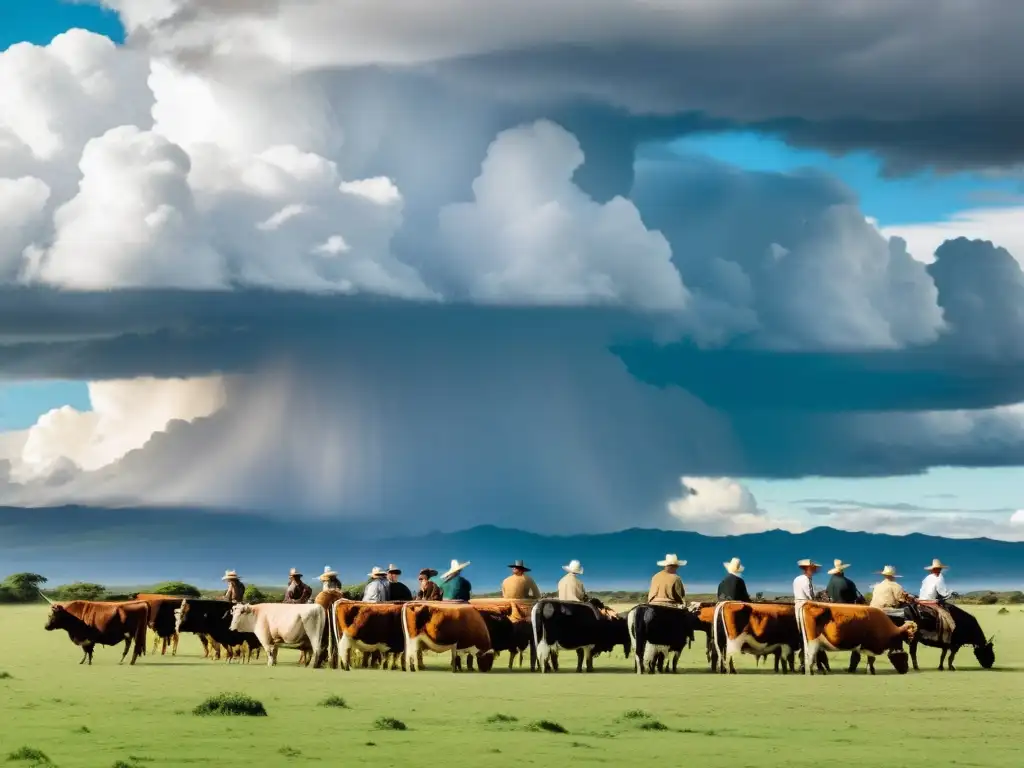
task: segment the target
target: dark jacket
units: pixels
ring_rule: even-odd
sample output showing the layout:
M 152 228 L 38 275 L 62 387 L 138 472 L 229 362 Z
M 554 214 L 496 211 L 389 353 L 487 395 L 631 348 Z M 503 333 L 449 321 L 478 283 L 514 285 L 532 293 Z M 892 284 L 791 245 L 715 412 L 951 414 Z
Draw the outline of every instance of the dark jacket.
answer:
M 435 583 L 428 580 L 425 584 L 424 588 L 418 591 L 417 596 L 417 600 L 440 601 L 443 599 L 443 594 L 439 586 Z
M 410 589 L 403 583 L 399 581 L 388 582 L 388 599 L 391 601 L 408 601 L 412 600 L 412 595 Z
M 734 574 L 728 574 L 718 586 L 717 595 L 717 601 L 720 602 L 729 600 L 734 601 L 750 602 L 750 597 L 744 580 L 740 577 Z
M 243 602 L 244 598 L 245 586 L 240 579 L 228 581 L 228 585 L 224 594 L 224 599 L 235 602 Z
M 843 575 L 837 574 L 831 577 L 827 585 L 826 590 L 827 595 L 830 602 L 850 604 L 854 604 L 858 602 L 858 592 L 855 583 Z
M 291 581 L 285 591 L 283 602 L 288 603 L 306 603 L 312 593 L 312 588 L 300 580 L 296 581 Z

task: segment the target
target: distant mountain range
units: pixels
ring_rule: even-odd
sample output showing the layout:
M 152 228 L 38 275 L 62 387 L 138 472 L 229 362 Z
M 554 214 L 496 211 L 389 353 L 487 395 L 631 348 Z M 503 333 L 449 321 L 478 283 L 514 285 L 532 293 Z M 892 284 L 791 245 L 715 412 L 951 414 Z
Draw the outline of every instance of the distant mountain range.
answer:
M 915 592 L 925 566 L 936 556 L 951 566 L 947 578 L 954 590 L 1024 588 L 1024 543 L 979 539 L 950 539 L 921 535 L 895 536 L 842 531 L 822 527 L 798 535 L 780 531 L 717 538 L 690 532 L 637 529 L 594 535 L 548 536 L 484 525 L 457 532 L 403 535 L 384 517 L 375 531 L 340 520 L 321 521 L 273 519 L 245 513 L 183 508 L 97 508 L 72 506 L 40 509 L 0 508 L 0 575 L 29 570 L 48 576 L 51 585 L 85 580 L 110 585 L 139 585 L 180 579 L 204 588 L 217 586 L 225 569 L 236 569 L 246 583 L 285 584 L 289 567 L 300 568 L 312 582 L 327 564 L 338 570 L 344 583 L 362 581 L 371 567 L 396 563 L 404 569 L 403 579 L 412 584 L 419 569 L 428 566 L 443 572 L 453 558 L 472 561 L 465 573 L 477 592 L 496 591 L 512 559 L 523 558 L 543 590 L 552 590 L 570 558 L 583 561 L 585 583 L 592 589 L 643 589 L 667 552 L 689 561 L 681 573 L 690 591 L 712 589 L 724 573 L 722 563 L 735 555 L 743 559 L 750 591 L 788 591 L 799 558 L 810 557 L 829 566 L 837 556 L 852 564 L 847 574 L 865 591 L 875 582 L 874 572 L 886 564 L 896 564 L 907 588 Z

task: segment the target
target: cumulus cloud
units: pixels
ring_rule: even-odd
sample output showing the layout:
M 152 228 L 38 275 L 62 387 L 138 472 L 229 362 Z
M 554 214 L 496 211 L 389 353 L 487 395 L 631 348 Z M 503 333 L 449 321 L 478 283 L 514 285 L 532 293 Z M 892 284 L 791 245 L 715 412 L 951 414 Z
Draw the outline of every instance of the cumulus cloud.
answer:
M 935 464 L 980 466 L 1024 462 L 1018 307 L 1024 298 L 1020 268 L 1004 253 L 977 242 L 946 243 L 927 267 L 867 222 L 852 191 L 822 175 L 755 173 L 671 152 L 662 144 L 683 132 L 795 116 L 815 127 L 831 126 L 830 104 L 876 128 L 879 114 L 907 129 L 940 110 L 981 116 L 999 97 L 930 85 L 932 48 L 886 36 L 910 5 L 868 9 L 837 43 L 862 46 L 823 63 L 798 45 L 836 12 L 799 3 L 806 25 L 780 24 L 799 4 L 775 4 L 758 11 L 759 46 L 709 45 L 736 32 L 739 5 L 519 4 L 489 8 L 486 30 L 477 4 L 382 5 L 357 9 L 326 2 L 236 4 L 118 0 L 131 36 L 127 48 L 76 30 L 44 46 L 16 45 L 1 55 L 0 113 L 0 374 L 93 380 L 93 412 L 57 409 L 25 433 L 0 435 L 1 500 L 16 503 L 167 501 L 373 518 L 385 509 L 410 530 L 488 521 L 552 530 L 620 529 L 624 521 L 732 532 L 798 525 L 763 511 L 730 477 L 915 473 Z M 868 39 L 889 47 L 887 90 L 869 86 L 879 57 L 856 57 Z M 940 39 L 960 18 L 951 5 L 918 26 L 922 39 Z M 954 166 L 964 158 L 938 145 L 927 161 Z M 1020 52 L 1017 44 L 979 59 L 978 67 Z M 979 22 L 1000 35 L 1002 6 Z M 704 488 L 676 499 L 680 475 Z M 1021 69 L 1003 64 L 993 71 L 1012 80 Z M 821 101 L 823 77 L 836 99 Z
M 1002 205 L 998 207 L 968 209 L 957 213 L 943 221 L 908 224 L 895 224 L 881 228 L 882 235 L 889 238 L 898 237 L 907 243 L 907 249 L 919 262 L 930 263 L 934 261 L 936 251 L 945 241 L 963 238 L 970 240 L 988 240 L 1005 248 L 1018 259 L 1024 258 L 1024 227 L 1020 226 L 1024 218 L 1024 208 L 1012 205 Z

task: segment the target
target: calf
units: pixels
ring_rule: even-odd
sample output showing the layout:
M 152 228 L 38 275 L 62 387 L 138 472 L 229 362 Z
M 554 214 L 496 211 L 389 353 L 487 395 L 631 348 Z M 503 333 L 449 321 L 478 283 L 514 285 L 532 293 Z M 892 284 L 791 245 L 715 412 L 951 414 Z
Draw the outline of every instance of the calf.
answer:
M 525 650 L 529 650 L 531 672 L 536 669 L 536 654 L 530 617 L 533 601 L 523 601 L 507 599 L 475 598 L 468 601 L 481 612 L 488 624 L 496 657 L 503 651 L 509 651 L 509 662 L 508 667 L 511 671 L 518 656 L 520 669 L 524 660 Z M 495 621 L 493 627 L 487 615 L 506 617 L 507 623 Z M 525 615 L 527 619 L 518 618 Z
M 255 633 L 267 654 L 269 667 L 276 665 L 279 647 L 283 645 L 297 647 L 310 645 L 314 669 L 323 666 L 322 640 L 327 617 L 322 606 L 315 604 L 285 604 L 267 603 L 252 605 L 243 603 L 232 606 L 230 630 Z
M 532 624 L 538 667 L 543 674 L 550 669 L 557 671 L 557 653 L 560 649 L 577 650 L 577 672 L 582 672 L 585 664 L 588 672 L 593 671 L 593 656 L 599 653 L 612 651 L 615 646 L 622 645 L 626 659 L 630 656 L 631 642 L 626 620 L 605 609 L 600 609 L 592 602 L 565 601 L 546 598 L 535 603 L 532 612 Z
M 175 629 L 175 610 L 180 607 L 184 598 L 157 594 L 139 593 L 135 599 L 146 602 L 150 607 L 149 627 L 154 631 L 153 647 L 152 652 L 156 654 L 157 644 L 161 644 L 161 655 L 165 655 L 168 647 L 170 645 L 172 657 L 176 655 L 179 640 L 179 636 Z
M 886 613 L 880 609 L 868 606 L 808 602 L 801 605 L 798 620 L 807 656 L 812 659 L 821 649 L 827 652 L 858 652 L 867 657 L 867 663 L 870 674 L 875 674 L 874 658 L 885 653 L 898 673 L 905 674 L 909 667 L 908 655 L 902 648 L 904 639 L 912 640 L 917 630 L 916 622 L 908 621 L 898 628 Z M 807 674 L 813 674 L 813 665 L 807 664 Z
M 457 662 L 460 656 L 476 657 L 479 672 L 489 672 L 493 666 L 494 654 L 489 631 L 484 618 L 476 608 L 468 604 L 414 601 L 401 605 L 401 619 L 405 642 L 406 663 L 410 671 L 416 671 L 419 665 L 419 651 L 426 650 L 441 653 L 450 651 L 452 655 L 451 669 L 454 673 L 462 668 Z
M 44 628 L 48 631 L 64 629 L 73 643 L 83 649 L 82 663 L 92 664 L 95 644 L 112 646 L 125 642 L 124 650 L 119 663 L 124 661 L 133 642 L 134 646 L 130 664 L 134 665 L 138 657 L 145 654 L 146 636 L 149 619 L 149 605 L 143 601 L 121 602 L 80 601 L 54 602 L 47 599 L 52 607 Z
M 679 655 L 685 646 L 693 640 L 693 629 L 694 617 L 690 610 L 662 605 L 643 604 L 634 607 L 627 615 L 627 623 L 631 639 L 635 649 L 635 669 L 638 674 L 649 673 L 653 674 L 656 667 L 660 673 L 667 670 L 669 659 L 672 673 L 676 672 Z
M 401 603 L 367 603 L 339 599 L 333 603 L 334 616 L 332 624 L 342 668 L 350 671 L 353 651 L 361 651 L 364 657 L 364 667 L 368 664 L 372 654 L 380 653 L 383 667 L 397 668 L 398 663 L 404 664 L 405 643 L 401 617 Z

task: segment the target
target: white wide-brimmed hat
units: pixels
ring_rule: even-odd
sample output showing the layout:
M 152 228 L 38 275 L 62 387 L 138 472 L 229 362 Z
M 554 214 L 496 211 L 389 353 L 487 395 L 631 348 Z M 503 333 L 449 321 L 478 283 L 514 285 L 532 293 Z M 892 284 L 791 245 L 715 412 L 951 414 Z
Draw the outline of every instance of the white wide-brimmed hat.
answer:
M 925 567 L 924 570 L 943 569 L 949 568 L 950 567 L 942 563 L 940 559 L 935 558 L 930 566 Z
M 297 577 L 301 578 L 303 575 L 301 572 L 294 568 L 291 568 L 289 574 L 289 578 L 293 577 Z
M 569 561 L 571 562 L 567 565 L 563 565 L 562 569 L 570 573 L 578 575 L 582 575 L 584 571 L 579 560 L 574 560 Z
M 849 568 L 851 564 L 845 563 L 838 559 L 834 559 L 834 567 L 828 571 L 828 574 L 835 575 Z
M 336 571 L 332 570 L 330 566 L 325 566 L 323 572 L 319 578 L 322 581 L 326 581 L 339 575 Z
M 882 570 L 878 573 L 886 577 L 898 577 L 895 567 L 891 565 L 885 565 Z
M 396 564 L 390 563 L 387 569 L 387 573 L 395 573 L 400 575 L 402 572 L 400 568 Z
M 803 568 L 807 567 L 820 568 L 821 565 L 810 559 L 803 559 L 797 562 L 798 567 Z
M 449 570 L 442 576 L 443 580 L 459 572 L 469 565 L 470 565 L 470 561 L 461 563 L 456 559 L 452 559 Z
M 723 563 L 724 568 L 731 574 L 737 574 L 741 573 L 745 570 L 743 565 L 741 563 L 740 558 L 734 557 L 728 562 Z
M 664 560 L 658 561 L 657 565 L 662 567 L 669 566 L 685 566 L 687 562 L 686 560 L 679 560 L 676 554 L 666 554 Z
M 222 580 L 235 580 L 239 579 L 238 574 L 233 570 L 226 570 Z
M 383 570 L 376 566 L 374 566 L 371 571 L 368 575 L 369 578 L 376 578 L 382 576 L 386 576 L 387 572 Z

